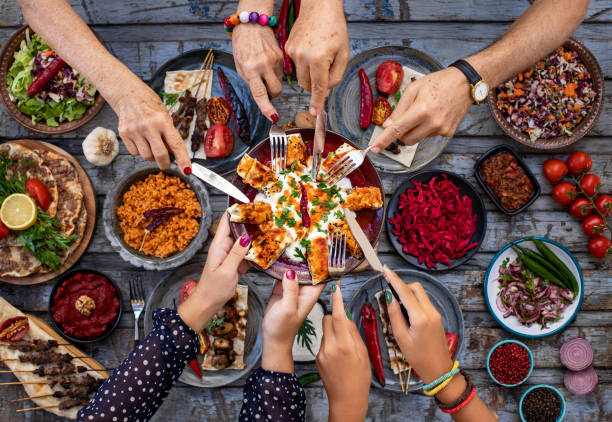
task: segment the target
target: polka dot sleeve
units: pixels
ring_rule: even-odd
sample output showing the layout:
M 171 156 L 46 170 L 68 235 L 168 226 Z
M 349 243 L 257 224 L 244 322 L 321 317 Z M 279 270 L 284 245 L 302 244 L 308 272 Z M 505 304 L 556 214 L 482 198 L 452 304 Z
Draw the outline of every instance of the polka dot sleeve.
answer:
M 134 349 L 124 361 L 112 374 L 99 389 L 90 403 L 79 411 L 77 418 L 80 421 L 148 421 L 159 407 L 173 385 L 182 372 L 186 364 L 196 357 L 199 347 L 197 334 L 186 325 L 175 310 L 167 309 L 157 309 L 153 315 L 154 327 L 152 331 L 140 345 Z
M 305 421 L 306 400 L 305 393 L 295 374 L 282 373 L 269 371 L 260 368 L 248 378 L 244 387 L 244 394 L 243 403 L 239 418 L 239 422 L 264 421 L 278 421 L 282 422 L 293 421 Z

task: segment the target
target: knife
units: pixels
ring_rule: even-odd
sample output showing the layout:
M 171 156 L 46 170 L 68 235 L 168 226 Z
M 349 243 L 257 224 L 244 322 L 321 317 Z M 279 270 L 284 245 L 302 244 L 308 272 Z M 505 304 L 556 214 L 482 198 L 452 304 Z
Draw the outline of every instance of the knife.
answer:
M 240 201 L 244 203 L 248 203 L 250 202 L 249 198 L 234 185 L 222 177 L 212 171 L 197 163 L 192 162 L 192 171 L 195 176 L 214 187 Z
M 324 150 L 326 136 L 327 118 L 327 114 L 323 109 L 319 115 L 317 115 L 313 142 L 313 154 L 311 172 L 311 178 L 316 181 L 321 155 Z

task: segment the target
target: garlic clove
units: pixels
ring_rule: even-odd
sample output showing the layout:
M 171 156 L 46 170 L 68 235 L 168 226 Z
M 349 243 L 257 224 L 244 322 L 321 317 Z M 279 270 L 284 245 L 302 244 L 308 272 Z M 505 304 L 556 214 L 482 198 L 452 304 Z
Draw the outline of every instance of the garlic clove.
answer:
M 96 127 L 85 139 L 82 145 L 85 158 L 91 163 L 97 166 L 105 166 L 111 163 L 117 155 L 119 151 L 119 144 L 116 135 L 112 130 L 101 127 Z

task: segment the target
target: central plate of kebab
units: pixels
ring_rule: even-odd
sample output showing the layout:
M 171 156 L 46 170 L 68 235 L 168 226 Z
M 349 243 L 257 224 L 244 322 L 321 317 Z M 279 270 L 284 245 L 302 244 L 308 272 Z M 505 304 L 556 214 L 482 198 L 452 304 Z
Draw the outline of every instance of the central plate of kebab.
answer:
M 152 77 L 149 84 L 153 90 L 159 94 L 173 118 L 175 126 L 183 138 L 194 161 L 218 173 L 229 173 L 235 169 L 240 159 L 255 141 L 266 137 L 271 123 L 259 110 L 247 85 L 236 72 L 233 57 L 230 53 L 209 49 L 200 49 L 190 51 L 170 60 L 161 66 Z

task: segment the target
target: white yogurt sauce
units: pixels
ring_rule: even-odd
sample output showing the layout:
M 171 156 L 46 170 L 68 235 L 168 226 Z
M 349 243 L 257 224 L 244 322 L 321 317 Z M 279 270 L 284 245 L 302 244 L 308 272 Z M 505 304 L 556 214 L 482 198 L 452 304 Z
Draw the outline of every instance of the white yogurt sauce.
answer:
M 294 341 L 292 352 L 294 360 L 299 362 L 310 361 L 314 360 L 320 348 L 323 332 L 322 325 L 322 321 L 324 314 L 323 306 L 317 302 L 314 306 L 307 318 L 311 321 L 315 329 L 316 336 L 311 336 L 312 343 L 311 348 L 314 354 L 314 355 L 305 347 L 298 344 L 297 337 Z

